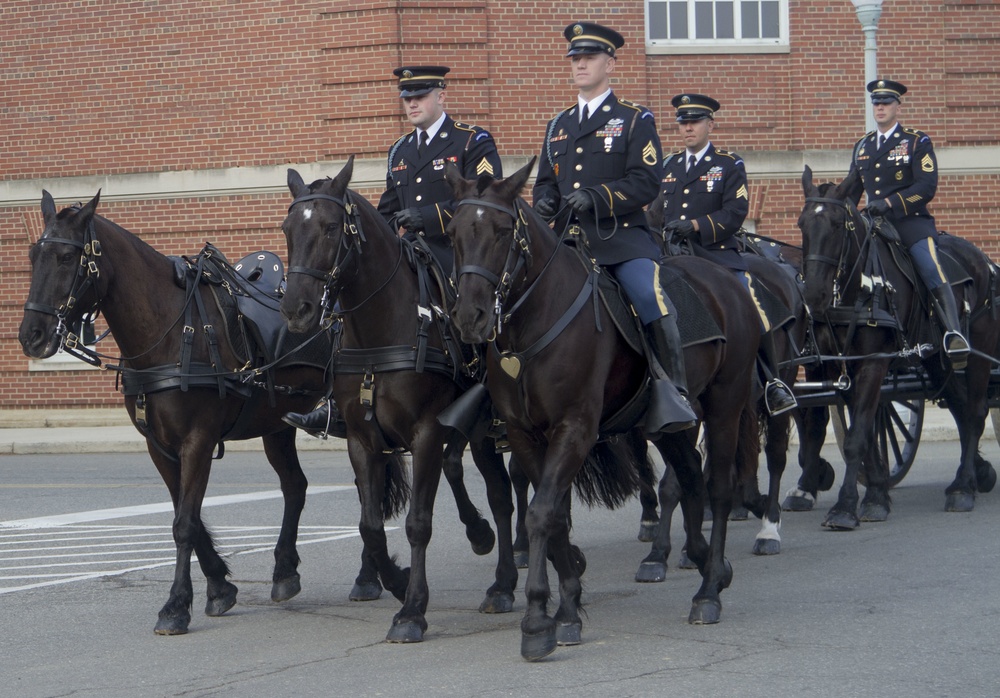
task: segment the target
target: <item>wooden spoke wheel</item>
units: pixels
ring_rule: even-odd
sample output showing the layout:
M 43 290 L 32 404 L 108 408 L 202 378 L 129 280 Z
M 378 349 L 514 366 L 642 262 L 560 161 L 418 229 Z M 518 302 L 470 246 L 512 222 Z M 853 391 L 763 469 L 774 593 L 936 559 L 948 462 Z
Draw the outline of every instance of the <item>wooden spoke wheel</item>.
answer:
M 909 471 L 916 457 L 923 421 L 925 403 L 923 397 L 910 400 L 881 401 L 876 416 L 876 451 L 881 459 L 882 467 L 888 467 L 888 479 L 890 488 L 899 484 Z M 844 457 L 844 440 L 849 426 L 845 406 L 838 404 L 831 411 L 831 418 L 837 442 L 842 458 Z M 1000 409 L 992 410 L 995 428 L 1000 417 Z M 859 474 L 859 482 L 863 485 L 867 485 L 867 479 L 863 469 Z

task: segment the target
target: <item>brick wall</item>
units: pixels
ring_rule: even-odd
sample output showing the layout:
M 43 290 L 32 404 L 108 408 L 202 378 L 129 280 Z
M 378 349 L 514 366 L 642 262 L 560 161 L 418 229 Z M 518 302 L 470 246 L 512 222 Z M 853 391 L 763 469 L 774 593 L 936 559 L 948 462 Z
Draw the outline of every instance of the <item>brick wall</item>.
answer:
M 406 130 L 391 70 L 404 63 L 451 65 L 447 105 L 452 116 L 485 126 L 495 134 L 502 156 L 523 157 L 539 152 L 546 120 L 575 99 L 561 31 L 569 21 L 587 19 L 612 25 L 627 38 L 616 69 L 616 92 L 655 111 L 666 151 L 679 147 L 669 101 L 678 91 L 706 91 L 723 102 L 714 139 L 747 159 L 759 232 L 794 241 L 802 200 L 797 176 L 755 174 L 754 164 L 770 153 L 847 150 L 864 129 L 862 33 L 850 2 L 790 2 L 791 48 L 786 54 L 646 55 L 642 1 L 620 3 L 508 0 L 357 0 L 135 1 L 109 4 L 100 0 L 6 0 L 0 8 L 0 97 L 5 147 L 0 148 L 0 180 L 39 181 L 59 197 L 64 178 L 330 162 L 331 176 L 349 154 L 380 160 L 391 142 Z M 896 0 L 884 4 L 878 35 L 880 72 L 909 84 L 902 122 L 930 132 L 938 148 L 1000 145 L 1000 0 L 955 0 L 943 4 Z M 289 197 L 278 180 L 274 192 L 251 196 L 199 196 L 103 201 L 100 211 L 167 254 L 192 254 L 210 240 L 234 259 L 262 247 L 285 255 L 279 226 Z M 87 371 L 30 374 L 16 338 L 29 278 L 26 250 L 42 230 L 37 204 L 0 206 L 0 407 L 120 403 L 111 374 Z M 968 174 L 944 176 L 932 209 L 942 228 L 970 238 L 1000 260 L 997 162 L 977 163 L 973 150 Z M 361 191 L 375 201 L 378 190 Z

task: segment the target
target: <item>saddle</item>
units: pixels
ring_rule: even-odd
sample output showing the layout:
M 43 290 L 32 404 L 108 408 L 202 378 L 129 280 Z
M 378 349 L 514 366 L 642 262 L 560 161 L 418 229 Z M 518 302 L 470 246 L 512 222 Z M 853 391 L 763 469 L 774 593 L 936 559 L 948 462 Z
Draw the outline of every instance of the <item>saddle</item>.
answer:
M 324 331 L 314 335 L 289 333 L 280 312 L 280 304 L 285 282 L 283 264 L 277 255 L 268 251 L 259 251 L 246 256 L 232 266 L 219 250 L 209 243 L 193 258 L 175 258 L 175 282 L 186 288 L 189 278 L 201 268 L 199 283 L 210 284 L 217 307 L 225 320 L 225 329 L 234 350 L 249 369 L 265 366 L 283 367 L 301 365 L 324 369 L 328 366 L 333 345 L 330 331 Z

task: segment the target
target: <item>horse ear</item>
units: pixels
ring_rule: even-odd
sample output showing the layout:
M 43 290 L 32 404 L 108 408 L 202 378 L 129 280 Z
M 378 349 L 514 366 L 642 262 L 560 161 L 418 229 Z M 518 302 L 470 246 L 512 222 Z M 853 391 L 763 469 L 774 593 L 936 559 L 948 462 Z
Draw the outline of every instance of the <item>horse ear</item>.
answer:
M 806 165 L 803 172 L 802 181 L 803 192 L 806 197 L 815 197 L 819 195 L 818 189 L 813 182 L 813 173 L 810 167 Z
M 84 221 L 89 221 L 94 215 L 98 206 L 101 194 L 101 190 L 98 190 L 97 194 L 85 205 L 82 207 L 77 215 L 82 216 Z
M 298 198 L 303 194 L 307 193 L 307 189 L 308 189 L 301 176 L 296 170 L 290 168 L 287 171 L 287 184 L 293 198 Z
M 343 168 L 333 180 L 333 186 L 335 191 L 341 194 L 346 191 L 353 175 L 353 170 L 355 155 L 351 155 Z
M 446 161 L 445 170 L 445 180 L 451 188 L 455 200 L 466 198 L 465 192 L 471 184 L 471 180 L 465 180 L 457 165 L 451 161 Z
M 41 210 L 45 224 L 48 225 L 52 218 L 57 214 L 54 200 L 50 193 L 46 190 L 42 191 Z
M 504 200 L 508 200 L 512 201 L 521 193 L 525 186 L 532 170 L 537 160 L 537 156 L 533 156 L 527 164 L 509 177 L 503 180 L 499 188 L 498 192 Z
M 856 198 L 851 194 L 855 189 L 859 174 L 858 170 L 852 168 L 847 176 L 838 186 L 835 193 L 836 197 L 850 200 L 856 208 L 860 195 L 859 193 Z

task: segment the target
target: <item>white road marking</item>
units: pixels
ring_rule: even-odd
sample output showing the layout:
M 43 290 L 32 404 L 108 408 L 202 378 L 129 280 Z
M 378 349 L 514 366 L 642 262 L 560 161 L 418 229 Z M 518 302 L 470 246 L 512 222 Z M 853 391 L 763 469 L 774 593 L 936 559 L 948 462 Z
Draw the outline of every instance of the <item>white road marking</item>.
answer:
M 174 506 L 170 502 L 105 509 L 0 522 L 0 595 L 176 565 L 176 557 L 170 525 L 116 524 L 89 523 L 160 513 L 172 513 Z M 224 557 L 272 552 L 280 526 L 230 526 L 211 526 L 217 548 Z M 359 537 L 357 526 L 331 526 L 301 525 L 298 531 L 298 547 Z M 239 504 L 247 502 L 281 498 L 280 490 L 205 497 L 203 507 Z M 353 486 L 310 486 L 309 495 L 354 490 Z

